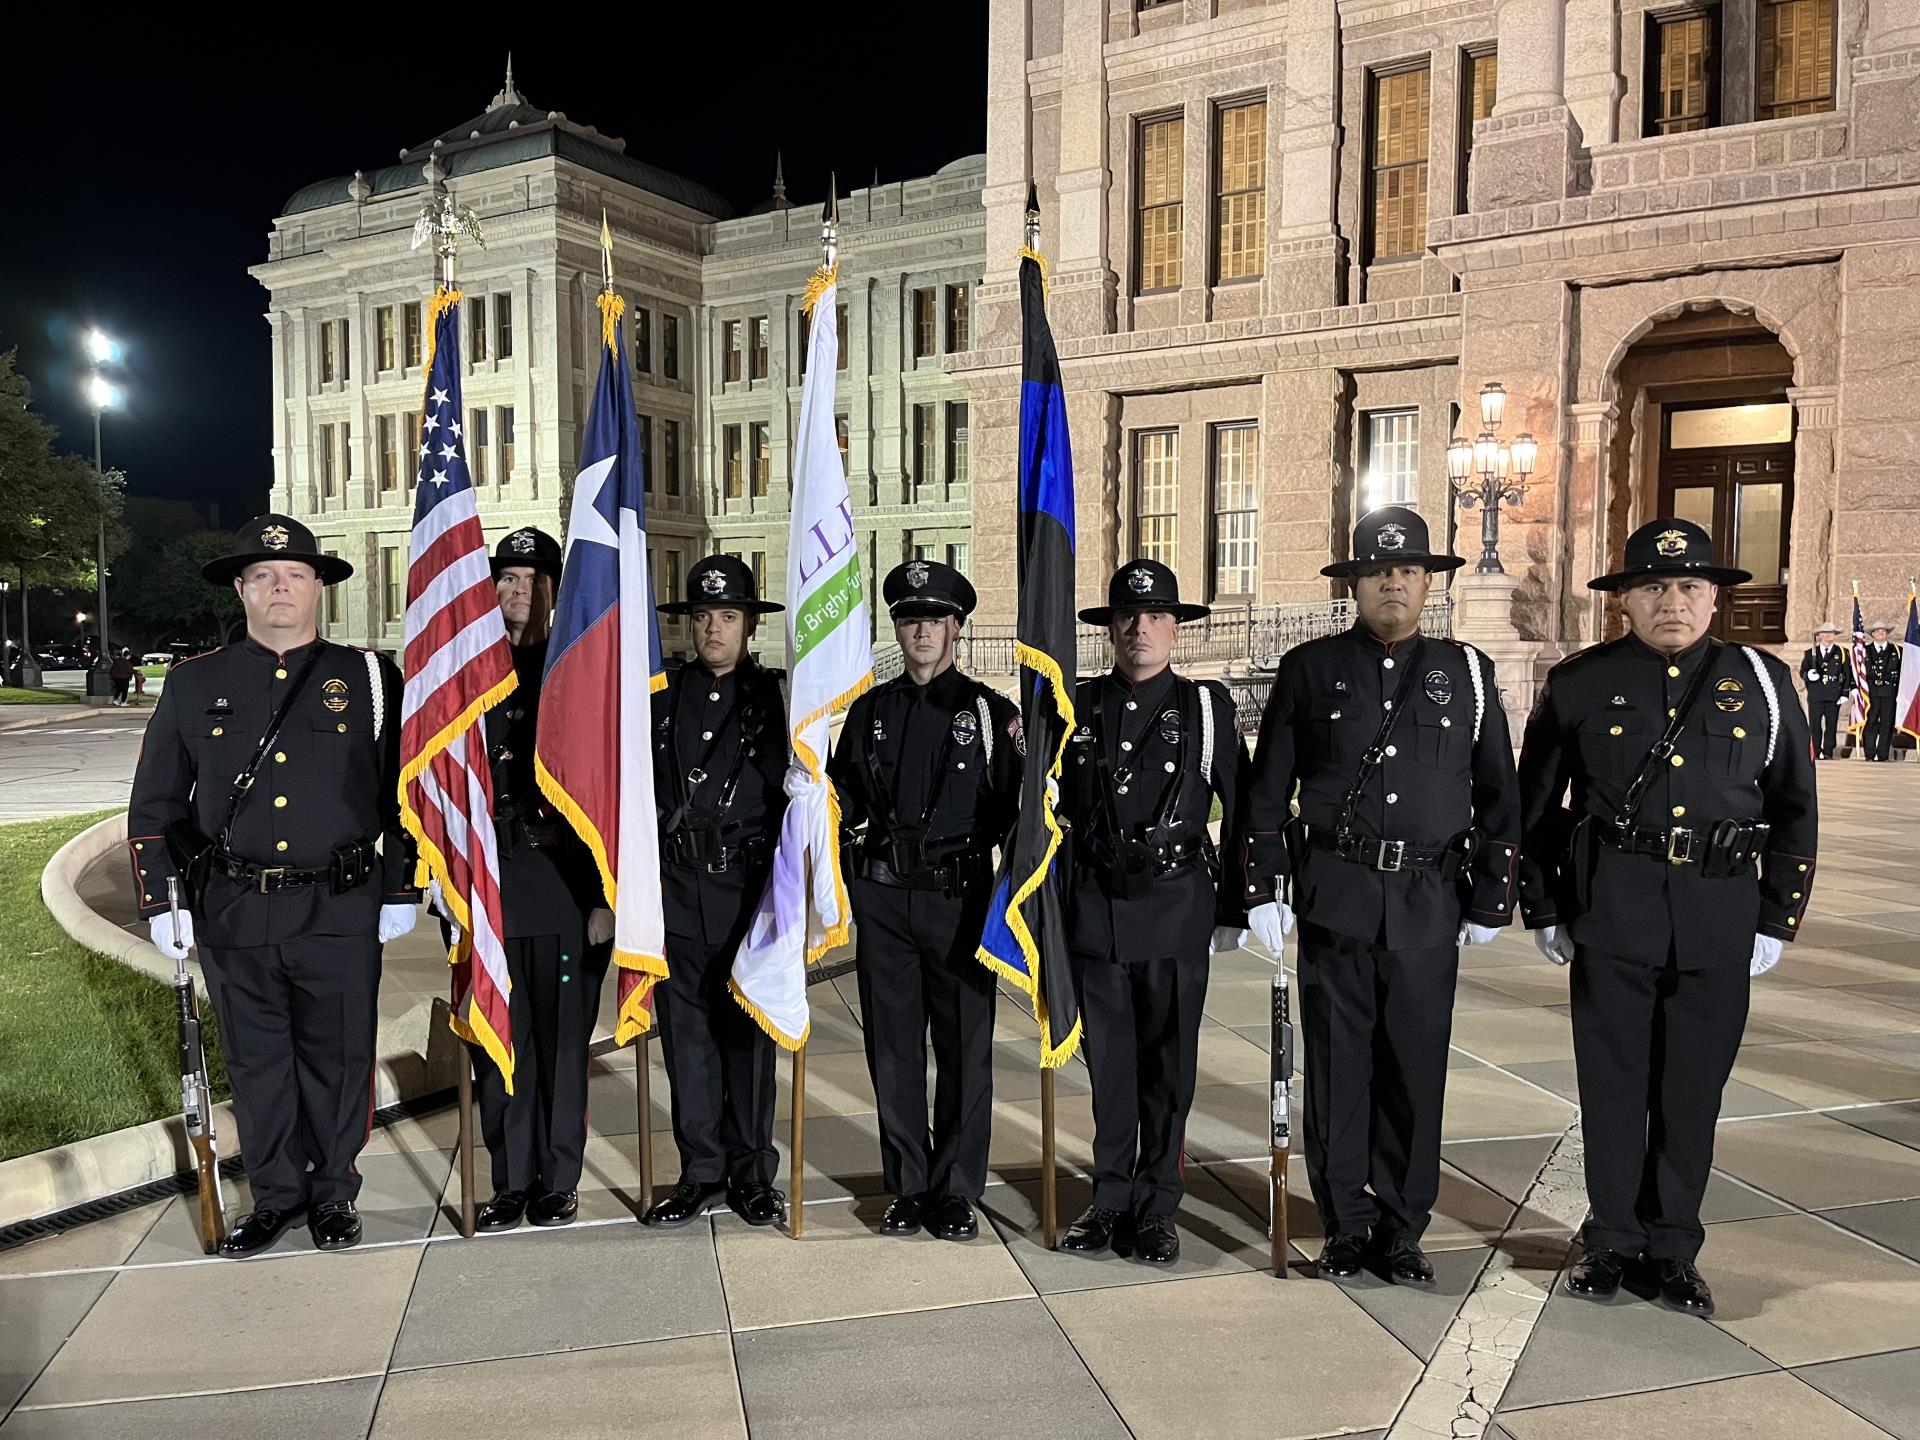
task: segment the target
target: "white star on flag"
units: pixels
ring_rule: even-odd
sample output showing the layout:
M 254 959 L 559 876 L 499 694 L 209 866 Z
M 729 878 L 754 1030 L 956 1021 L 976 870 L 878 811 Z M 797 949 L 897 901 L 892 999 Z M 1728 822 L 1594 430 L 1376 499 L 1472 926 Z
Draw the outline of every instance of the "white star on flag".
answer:
M 430 445 L 423 443 L 420 448 L 419 453 L 419 458 L 425 460 L 430 455 L 431 451 Z
M 431 392 L 430 403 L 437 406 L 447 404 L 450 396 L 446 390 L 436 388 Z
M 458 453 L 457 448 L 451 444 L 448 444 L 443 446 L 440 452 L 442 459 L 449 460 L 455 458 Z
M 613 480 L 617 455 L 610 455 L 578 473 L 568 541 L 568 552 L 578 543 L 596 543 L 618 550 L 619 536 L 598 508 L 597 503 L 601 490 Z
M 450 431 L 453 437 L 457 442 L 462 436 L 462 428 L 457 418 L 450 423 Z
M 440 426 L 441 422 L 437 416 L 428 411 L 423 417 L 423 427 L 429 434 Z
M 435 485 L 445 485 L 451 478 L 448 472 L 444 470 L 438 470 L 430 477 Z

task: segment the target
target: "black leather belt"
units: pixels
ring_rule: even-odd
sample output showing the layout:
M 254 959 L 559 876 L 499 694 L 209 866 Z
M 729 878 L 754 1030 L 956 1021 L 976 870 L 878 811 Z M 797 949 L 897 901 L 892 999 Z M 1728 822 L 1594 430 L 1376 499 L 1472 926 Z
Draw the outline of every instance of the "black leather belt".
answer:
M 711 874 L 717 874 L 752 868 L 767 855 L 768 841 L 757 838 L 735 845 L 705 845 L 697 847 L 688 841 L 685 830 L 669 835 L 661 854 L 665 861 L 680 868 Z
M 1606 824 L 1596 827 L 1600 842 L 1630 854 L 1660 857 L 1675 865 L 1706 865 L 1712 856 L 1739 865 L 1759 853 L 1770 829 L 1767 823 L 1749 820 L 1728 820 L 1700 826 L 1659 829 L 1632 827 L 1624 831 Z
M 1157 875 L 1168 875 L 1182 872 L 1205 860 L 1207 855 L 1207 842 L 1203 839 L 1183 844 L 1151 845 Z M 1092 863 L 1103 869 L 1110 869 L 1116 862 L 1118 856 L 1101 839 L 1095 838 L 1088 843 L 1084 852 L 1087 858 L 1084 863 Z
M 1308 828 L 1306 839 L 1312 846 L 1336 855 L 1343 860 L 1386 873 L 1418 869 L 1457 870 L 1456 858 L 1459 852 L 1452 845 L 1420 846 L 1404 840 L 1349 835 L 1344 840 L 1332 831 Z
M 212 867 L 237 883 L 263 894 L 318 885 L 330 885 L 337 894 L 353 889 L 371 877 L 375 849 L 371 842 L 358 842 L 335 850 L 335 859 L 327 865 L 314 867 L 263 866 L 234 855 L 229 851 L 216 847 L 211 856 Z
M 948 863 L 929 866 L 909 873 L 898 872 L 887 862 L 877 857 L 858 856 L 855 863 L 857 875 L 874 883 L 915 890 L 940 892 L 955 897 L 971 886 L 992 881 L 991 858 L 970 853 L 950 858 Z

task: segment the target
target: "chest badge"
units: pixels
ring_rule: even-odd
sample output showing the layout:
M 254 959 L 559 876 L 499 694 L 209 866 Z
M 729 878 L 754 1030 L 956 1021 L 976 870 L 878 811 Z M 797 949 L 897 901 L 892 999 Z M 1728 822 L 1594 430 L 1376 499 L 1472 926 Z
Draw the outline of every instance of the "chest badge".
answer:
M 876 717 L 872 724 L 872 740 L 877 744 L 885 741 L 887 737 L 883 719 Z
M 335 676 L 323 682 L 321 689 L 325 708 L 334 713 L 344 712 L 349 706 L 349 689 L 347 682 Z
M 1629 708 L 1626 698 L 1622 695 L 1616 694 L 1611 699 L 1609 703 L 1610 708 L 1622 709 Z
M 1091 727 L 1082 725 L 1075 733 L 1072 738 L 1072 744 L 1083 745 L 1089 743 L 1093 737 Z
M 1179 743 L 1182 731 L 1180 711 L 1176 708 L 1169 708 L 1161 713 L 1157 721 L 1158 732 L 1162 741 L 1171 744 Z
M 1453 679 L 1444 671 L 1437 668 L 1428 672 L 1423 678 L 1423 687 L 1426 697 L 1435 704 L 1444 705 L 1449 703 L 1453 695 Z
M 1016 713 L 1007 721 L 1006 732 L 1015 747 L 1017 754 L 1023 758 L 1027 755 L 1023 721 L 1020 714 Z
M 1742 682 L 1728 676 L 1718 681 L 1715 686 L 1715 707 L 1724 713 L 1736 713 L 1742 710 L 1746 702 Z
M 1350 688 L 1348 682 L 1344 680 L 1336 680 L 1333 684 L 1332 689 L 1337 693 L 1345 694 L 1350 692 Z
M 978 720 L 971 711 L 962 711 L 954 715 L 951 729 L 952 739 L 955 744 L 963 747 L 972 745 L 978 739 Z

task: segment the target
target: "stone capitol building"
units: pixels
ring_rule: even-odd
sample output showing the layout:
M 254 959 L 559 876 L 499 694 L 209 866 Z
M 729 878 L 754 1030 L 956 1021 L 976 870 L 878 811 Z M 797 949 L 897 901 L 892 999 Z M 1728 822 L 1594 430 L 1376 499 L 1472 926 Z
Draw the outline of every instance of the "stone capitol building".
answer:
M 1723 637 L 1796 650 L 1817 621 L 1848 617 L 1854 581 L 1870 620 L 1903 612 L 1920 526 L 1920 0 L 990 0 L 987 149 L 924 177 L 855 188 L 841 198 L 839 431 L 871 577 L 915 555 L 950 561 L 974 577 L 986 626 L 1012 621 L 1019 322 L 1015 276 L 1029 176 L 1036 182 L 1075 457 L 1080 595 L 1135 553 L 1173 563 L 1187 592 L 1220 608 L 1323 603 L 1343 591 L 1317 571 L 1343 554 L 1353 517 L 1377 503 L 1411 504 L 1470 558 L 1480 554 L 1481 516 L 1455 496 L 1446 449 L 1480 430 L 1483 387 L 1504 387 L 1503 440 L 1529 433 L 1539 448 L 1524 494 L 1501 515 L 1499 575 L 1455 579 L 1455 625 L 1496 655 L 1510 703 L 1526 704 L 1541 666 L 1621 626 L 1587 578 L 1618 567 L 1627 533 L 1659 512 L 1699 520 L 1754 578 L 1715 622 Z M 664 598 L 700 554 L 729 550 L 783 589 L 787 479 L 802 378 L 800 297 L 819 258 L 820 197 L 773 196 L 744 215 L 699 182 L 662 171 L 590 125 L 525 100 L 510 74 L 486 111 L 384 166 L 310 184 L 289 198 L 255 274 L 271 299 L 275 506 L 302 519 L 358 572 L 326 601 L 332 636 L 398 648 L 430 260 L 409 248 L 411 228 L 435 179 L 481 215 L 488 245 L 461 254 L 467 436 L 489 538 L 527 522 L 560 529 L 598 358 L 599 223 L 608 214 L 647 466 L 654 573 Z

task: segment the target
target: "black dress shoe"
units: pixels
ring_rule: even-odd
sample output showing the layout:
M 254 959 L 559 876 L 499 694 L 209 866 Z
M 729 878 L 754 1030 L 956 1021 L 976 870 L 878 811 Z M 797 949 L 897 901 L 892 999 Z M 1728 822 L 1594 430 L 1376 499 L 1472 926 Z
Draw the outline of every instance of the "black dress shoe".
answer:
M 1106 1251 L 1122 1236 L 1126 1216 L 1121 1210 L 1096 1205 L 1090 1207 L 1079 1216 L 1059 1242 L 1059 1248 L 1077 1253 L 1096 1254 Z
M 575 1189 L 562 1192 L 547 1192 L 536 1197 L 528 1204 L 528 1218 L 531 1224 L 541 1227 L 561 1227 L 572 1223 L 576 1217 L 578 1208 L 578 1193 Z
M 512 1229 L 519 1225 L 527 1208 L 527 1197 L 525 1192 L 514 1190 L 501 1190 L 477 1210 L 475 1221 L 475 1231 L 490 1233 Z
M 1617 1250 L 1603 1248 L 1586 1253 L 1569 1273 L 1564 1286 L 1568 1293 L 1590 1299 L 1610 1299 L 1616 1294 L 1633 1258 Z
M 722 1184 L 707 1184 L 682 1179 L 666 1197 L 653 1205 L 643 1217 L 643 1224 L 658 1228 L 672 1228 L 686 1224 L 706 1213 L 715 1198 L 724 1193 L 727 1187 Z
M 1407 1237 L 1396 1237 L 1387 1245 L 1384 1256 L 1390 1281 L 1396 1284 L 1426 1287 L 1435 1284 L 1435 1273 L 1427 1257 L 1416 1242 Z
M 1149 1264 L 1170 1266 L 1179 1256 L 1180 1240 L 1169 1216 L 1149 1216 L 1136 1223 L 1133 1236 L 1133 1251 L 1135 1258 Z
M 920 1199 L 914 1196 L 904 1195 L 895 1198 L 888 1207 L 882 1220 L 881 1229 L 884 1234 L 898 1236 L 907 1236 L 918 1234 L 922 1229 L 923 1209 Z
M 941 1239 L 963 1242 L 975 1238 L 979 1231 L 978 1221 L 970 1202 L 962 1196 L 947 1195 L 940 1198 L 932 1207 L 927 1219 L 927 1227 L 930 1233 Z
M 1657 1276 L 1660 1298 L 1669 1308 L 1688 1314 L 1709 1318 L 1716 1312 L 1711 1290 L 1691 1259 L 1665 1259 L 1657 1262 Z
M 284 1230 L 298 1216 L 299 1210 L 282 1211 L 269 1208 L 257 1208 L 238 1219 L 219 1244 L 217 1254 L 229 1258 L 242 1258 L 264 1250 L 273 1244 Z
M 1317 1264 L 1317 1272 L 1321 1277 L 1336 1278 L 1348 1278 L 1360 1272 L 1369 1240 L 1368 1232 L 1341 1232 L 1327 1237 Z
M 753 1226 L 771 1226 L 782 1220 L 785 1215 L 785 1195 L 766 1182 L 750 1181 L 728 1186 L 726 1193 L 727 1204 L 740 1219 Z
M 321 1204 L 313 1208 L 309 1221 L 310 1234 L 316 1249 L 323 1251 L 343 1250 L 358 1244 L 362 1237 L 362 1224 L 353 1201 L 336 1201 Z

